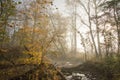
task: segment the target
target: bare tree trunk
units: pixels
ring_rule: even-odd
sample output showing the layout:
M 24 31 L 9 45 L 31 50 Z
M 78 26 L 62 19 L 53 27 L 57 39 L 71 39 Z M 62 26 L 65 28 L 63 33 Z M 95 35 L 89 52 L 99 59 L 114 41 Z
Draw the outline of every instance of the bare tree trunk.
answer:
M 84 48 L 85 56 L 85 62 L 87 59 L 87 51 L 84 38 L 80 31 L 78 31 L 79 34 L 81 38 L 82 44 Z
M 97 35 L 97 39 L 98 49 L 98 53 L 100 57 L 101 55 L 101 53 L 100 42 L 99 30 L 100 31 L 99 29 L 98 18 L 98 11 L 97 13 L 98 8 L 97 5 L 96 0 L 93 0 L 95 8 L 95 22 Z
M 38 6 L 36 1 L 34 1 L 34 4 L 36 9 L 34 13 L 34 23 L 32 33 L 32 44 L 34 42 L 35 36 L 35 31 L 37 18 L 37 14 Z
M 72 28 L 72 36 L 73 34 L 72 39 L 72 44 L 71 48 L 73 55 L 76 54 L 77 50 L 77 38 L 76 40 L 77 37 L 76 32 L 75 28 L 76 30 L 76 16 L 77 8 L 76 4 L 77 4 L 76 0 L 73 2 L 73 12 L 72 16 L 73 14 L 72 19 L 72 26 L 71 24 Z
M 90 12 L 90 0 L 89 0 L 88 5 L 88 13 L 89 25 L 90 33 L 92 40 L 95 50 L 96 56 L 97 58 L 99 56 L 98 53 L 97 49 L 93 35 L 92 28 L 91 18 L 89 17 L 91 17 L 90 14 L 91 10 Z

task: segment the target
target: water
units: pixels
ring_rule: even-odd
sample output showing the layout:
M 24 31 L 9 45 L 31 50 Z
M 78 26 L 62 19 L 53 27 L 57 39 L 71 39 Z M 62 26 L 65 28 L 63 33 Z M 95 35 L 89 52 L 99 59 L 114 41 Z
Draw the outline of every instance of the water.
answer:
M 72 75 L 66 75 L 66 79 L 69 80 L 89 80 L 91 79 L 87 78 L 85 74 L 75 73 L 70 74 Z

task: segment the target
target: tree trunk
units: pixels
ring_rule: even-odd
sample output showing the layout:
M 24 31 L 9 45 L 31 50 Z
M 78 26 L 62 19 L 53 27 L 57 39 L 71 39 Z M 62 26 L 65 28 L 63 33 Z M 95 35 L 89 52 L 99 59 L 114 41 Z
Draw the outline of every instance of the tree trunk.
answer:
M 97 35 L 97 40 L 98 48 L 98 52 L 99 58 L 101 55 L 100 41 L 99 30 L 98 18 L 98 14 L 97 10 L 98 8 L 96 2 L 96 0 L 92 0 L 94 1 L 95 9 L 95 22 Z
M 115 5 L 114 5 L 114 19 L 115 19 L 116 27 L 117 27 L 117 36 L 118 36 L 118 50 L 117 50 L 117 54 L 119 54 L 120 53 L 120 26 L 119 26 L 119 19 L 118 18 L 120 17 L 118 16 L 118 12 L 117 12 L 117 3 L 115 2 Z M 118 17 L 118 18 L 117 17 Z

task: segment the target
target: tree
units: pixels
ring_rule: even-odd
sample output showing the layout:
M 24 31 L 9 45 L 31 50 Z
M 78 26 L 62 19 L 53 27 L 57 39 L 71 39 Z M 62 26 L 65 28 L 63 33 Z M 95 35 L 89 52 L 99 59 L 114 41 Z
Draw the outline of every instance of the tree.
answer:
M 93 31 L 92 27 L 93 23 L 92 25 L 91 14 L 91 4 L 92 4 L 90 0 L 88 0 L 87 5 L 86 5 L 81 1 L 79 1 L 80 5 L 84 10 L 87 16 L 88 22 L 88 23 L 81 19 L 81 22 L 86 26 L 89 28 L 92 42 L 93 43 L 96 56 L 97 58 L 99 56 L 98 49 L 97 51 L 97 46 L 94 39 Z M 80 16 L 79 16 L 80 18 L 82 17 Z M 96 25 L 96 27 L 97 27 L 97 26 Z
M 77 20 L 77 15 L 76 17 L 77 11 L 77 7 L 78 3 L 77 5 L 78 0 L 73 0 L 75 1 L 71 0 L 66 0 L 66 1 L 68 8 L 70 8 L 71 24 L 70 22 L 71 26 L 70 24 L 71 28 L 71 31 L 72 35 L 71 40 L 71 52 L 75 54 L 76 54 L 77 50 L 77 33 L 75 29 L 77 28 L 76 22 Z
M 5 41 L 8 40 L 8 37 L 6 33 L 6 29 L 8 22 L 8 18 L 16 13 L 15 12 L 16 7 L 15 9 L 16 3 L 12 0 L 0 0 L 0 37 L 1 47 L 2 47 Z
M 56 34 L 56 36 L 53 42 L 55 48 L 56 46 L 57 48 L 57 49 L 62 56 L 60 56 L 64 59 L 65 59 L 67 51 L 66 50 L 66 42 L 65 38 L 66 38 L 67 27 L 68 23 L 66 18 L 61 15 L 61 14 L 57 12 L 58 13 L 53 13 L 50 11 L 49 13 L 50 17 L 49 17 L 51 22 L 50 26 L 52 29 Z
M 50 30 L 49 30 L 50 28 L 48 27 L 49 21 L 46 11 L 47 11 L 47 6 L 48 8 L 51 4 L 51 1 L 41 0 L 43 1 L 35 0 L 31 1 L 30 3 L 26 4 L 20 4 L 23 5 L 22 9 L 21 9 L 17 11 L 18 15 L 12 17 L 12 18 L 16 17 L 18 18 L 14 20 L 21 21 L 20 23 L 18 22 L 15 23 L 20 25 L 18 26 L 22 26 L 12 35 L 16 35 L 16 36 L 12 44 L 14 44 L 14 46 L 20 46 L 26 50 L 23 52 L 29 54 L 33 56 L 31 59 L 31 60 L 34 59 L 32 60 L 38 59 L 37 62 L 42 63 L 43 63 L 43 60 L 48 48 L 50 47 L 52 41 L 53 41 L 56 34 L 54 33 L 53 32 L 51 36 L 48 34 L 50 34 Z M 30 7 L 25 7 L 28 6 Z M 13 40 L 12 38 L 11 40 Z M 16 43 L 18 44 L 15 44 Z
M 120 51 L 120 24 L 119 26 L 120 22 L 119 24 L 120 18 L 119 10 L 120 12 L 119 7 L 119 5 L 120 1 L 118 0 L 109 0 L 111 1 L 106 1 L 99 6 L 103 7 L 103 9 L 106 13 L 107 12 L 111 13 L 111 16 L 109 17 L 114 18 L 114 22 L 117 29 L 118 41 L 118 51 L 117 52 L 119 55 Z M 111 23 L 112 23 L 112 22 L 111 21 Z

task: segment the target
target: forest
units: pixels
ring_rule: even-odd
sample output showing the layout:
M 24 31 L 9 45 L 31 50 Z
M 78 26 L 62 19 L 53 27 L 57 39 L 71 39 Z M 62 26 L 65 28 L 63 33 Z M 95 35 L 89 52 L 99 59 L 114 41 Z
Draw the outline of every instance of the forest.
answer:
M 0 0 L 0 80 L 120 80 L 120 0 Z

